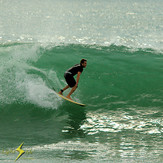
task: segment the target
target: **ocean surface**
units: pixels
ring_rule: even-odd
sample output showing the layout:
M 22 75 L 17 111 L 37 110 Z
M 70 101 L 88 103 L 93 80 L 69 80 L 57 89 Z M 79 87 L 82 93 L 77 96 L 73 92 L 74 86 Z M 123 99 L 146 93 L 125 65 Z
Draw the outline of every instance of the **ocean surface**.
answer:
M 0 162 L 14 162 L 19 153 L 15 151 L 24 141 L 23 149 L 26 153 L 16 162 L 49 163 L 58 163 L 67 162 L 76 163 L 113 162 L 117 163 L 122 162 L 132 162 L 159 163 L 163 162 L 163 0 L 64 0 L 0 0 Z M 81 107 L 66 101 L 57 96 L 52 87 L 58 91 L 66 85 L 63 75 L 66 70 L 75 64 L 79 63 L 82 58 L 87 59 L 87 66 L 82 73 L 77 90 L 73 93 L 72 98 L 76 101 L 86 104 L 86 107 Z M 67 90 L 63 95 L 67 95 L 69 91 Z

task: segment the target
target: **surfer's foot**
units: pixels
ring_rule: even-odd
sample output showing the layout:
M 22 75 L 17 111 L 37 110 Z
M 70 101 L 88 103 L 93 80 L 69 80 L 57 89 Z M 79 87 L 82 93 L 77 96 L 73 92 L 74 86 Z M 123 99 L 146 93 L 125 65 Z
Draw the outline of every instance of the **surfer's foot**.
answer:
M 69 99 L 71 100 L 73 99 L 69 96 L 65 96 Z
M 57 93 L 63 95 L 63 90 L 61 90 Z

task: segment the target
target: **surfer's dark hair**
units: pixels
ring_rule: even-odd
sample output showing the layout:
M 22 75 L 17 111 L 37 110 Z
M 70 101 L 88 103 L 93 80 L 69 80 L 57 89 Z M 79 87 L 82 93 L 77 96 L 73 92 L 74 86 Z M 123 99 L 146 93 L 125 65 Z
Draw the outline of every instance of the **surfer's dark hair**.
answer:
M 81 65 L 86 61 L 88 60 L 84 59 L 81 59 L 80 64 Z

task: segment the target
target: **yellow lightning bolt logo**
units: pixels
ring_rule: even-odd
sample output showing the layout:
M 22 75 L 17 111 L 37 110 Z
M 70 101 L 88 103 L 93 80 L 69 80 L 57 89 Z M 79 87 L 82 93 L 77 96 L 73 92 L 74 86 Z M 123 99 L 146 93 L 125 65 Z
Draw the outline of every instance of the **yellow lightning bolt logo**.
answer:
M 21 149 L 24 143 L 23 143 L 15 150 L 19 152 L 19 154 L 15 161 L 16 161 L 26 152 Z

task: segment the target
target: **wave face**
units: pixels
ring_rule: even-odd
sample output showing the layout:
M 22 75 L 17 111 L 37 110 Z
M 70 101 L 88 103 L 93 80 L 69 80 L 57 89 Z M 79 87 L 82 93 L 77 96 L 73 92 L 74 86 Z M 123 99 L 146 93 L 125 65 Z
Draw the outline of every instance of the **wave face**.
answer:
M 163 116 L 162 112 L 163 102 L 163 89 L 162 85 L 163 77 L 163 44 L 162 37 L 163 29 L 162 12 L 163 0 L 153 0 L 143 1 L 137 0 L 133 1 L 81 0 L 83 1 L 64 0 L 60 1 L 56 0 L 30 0 L 26 1 L 20 0 L 6 0 L 0 2 L 0 13 L 1 17 L 0 21 L 0 162 L 12 162 L 17 158 L 17 153 L 12 153 L 24 141 L 23 149 L 27 152 L 20 158 L 23 163 L 29 160 L 34 163 L 53 162 L 128 162 L 163 162 L 162 152 Z M 85 108 L 67 102 L 58 97 L 52 88 L 58 91 L 66 85 L 63 75 L 66 70 L 75 64 L 79 63 L 82 58 L 87 58 L 88 64 L 81 76 L 78 88 L 72 96 L 73 100 L 86 104 Z M 64 95 L 69 93 L 65 90 Z
M 2 52 L 1 59 L 1 75 L 0 86 L 1 94 L 0 99 L 2 106 L 7 104 L 18 103 L 27 103 L 34 104 L 40 107 L 47 108 L 57 109 L 59 104 L 56 100 L 54 103 L 54 95 L 50 98 L 52 92 L 50 88 L 54 87 L 58 91 L 66 85 L 63 75 L 67 69 L 77 63 L 79 63 L 81 58 L 87 58 L 88 62 L 88 67 L 84 69 L 76 96 L 86 103 L 92 98 L 92 102 L 97 106 L 102 104 L 106 104 L 104 108 L 108 109 L 108 101 L 110 101 L 109 106 L 115 106 L 111 104 L 117 98 L 119 98 L 127 104 L 132 105 L 146 106 L 147 107 L 152 105 L 154 107 L 161 106 L 162 102 L 161 98 L 162 96 L 162 90 L 160 89 L 162 85 L 162 54 L 151 49 L 139 49 L 135 50 L 122 46 L 117 46 L 113 45 L 106 47 L 95 45 L 84 45 L 76 44 L 52 46 L 43 47 L 37 44 L 14 44 L 2 45 L 1 48 Z M 145 98 L 149 100 L 144 103 Z M 87 96 L 87 99 L 83 98 Z M 150 100 L 153 103 L 149 103 Z

